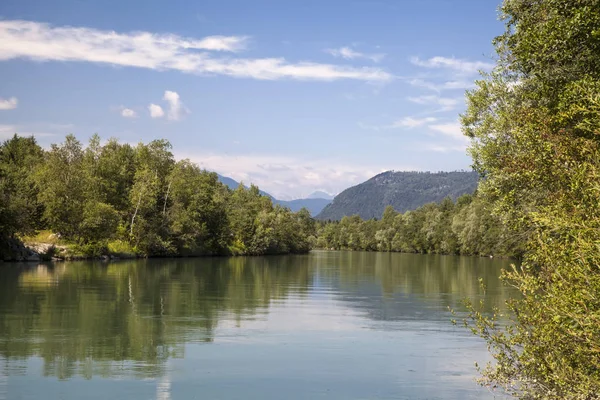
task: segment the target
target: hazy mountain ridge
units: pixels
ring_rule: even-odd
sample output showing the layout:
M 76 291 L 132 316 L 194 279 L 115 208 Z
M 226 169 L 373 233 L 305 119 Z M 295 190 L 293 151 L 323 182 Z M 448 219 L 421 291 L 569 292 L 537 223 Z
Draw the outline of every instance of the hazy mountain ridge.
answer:
M 360 184 L 344 190 L 334 198 L 333 202 L 324 208 L 315 218 L 323 220 L 338 220 L 345 216 L 359 214 L 363 219 L 380 218 L 385 208 L 389 205 L 393 206 L 396 211 L 403 212 L 415 209 L 427 203 L 440 201 L 448 196 L 454 199 L 465 193 L 473 193 L 476 189 L 479 177 L 477 173 L 468 171 L 438 172 L 402 172 L 386 171 Z
M 333 200 L 333 199 L 335 196 L 325 192 L 321 191 L 316 191 L 305 197 L 308 199 L 322 199 Z
M 240 184 L 240 183 L 229 177 L 223 176 L 217 173 L 217 174 L 219 181 L 229 187 L 230 189 L 235 190 Z M 276 200 L 273 196 L 268 193 L 261 190 L 259 190 L 260 194 L 261 194 L 270 198 L 273 200 Z M 248 187 L 245 184 L 244 187 Z
M 332 200 L 325 198 L 318 198 L 313 196 L 320 193 L 327 194 L 323 192 L 315 192 L 308 197 L 310 198 L 290 200 L 278 200 L 268 193 L 261 190 L 260 193 L 270 198 L 276 204 L 289 208 L 291 211 L 296 212 L 303 208 L 307 209 L 313 217 L 320 213 Z M 231 178 L 217 174 L 221 182 L 233 190 L 237 188 L 240 184 L 240 183 Z
M 313 217 L 314 217 L 320 213 L 332 200 L 327 199 L 315 198 L 307 198 L 303 199 L 299 199 L 293 200 L 288 201 L 275 199 L 273 200 L 274 204 L 279 204 L 286 207 L 290 208 L 290 210 L 296 212 L 303 208 L 307 208 Z

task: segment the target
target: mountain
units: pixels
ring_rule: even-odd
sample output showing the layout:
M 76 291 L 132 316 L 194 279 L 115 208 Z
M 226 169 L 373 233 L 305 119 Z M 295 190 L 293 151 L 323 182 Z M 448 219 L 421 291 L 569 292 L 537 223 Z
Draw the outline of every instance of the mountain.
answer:
M 322 191 L 316 191 L 307 196 L 307 199 L 322 199 L 333 200 L 334 196 Z
M 239 182 L 236 181 L 231 178 L 223 176 L 219 174 L 217 174 L 219 181 L 229 187 L 230 189 L 234 190 L 239 186 Z
M 338 220 L 345 216 L 358 214 L 362 219 L 380 218 L 386 206 L 391 205 L 398 212 L 402 212 L 415 209 L 427 203 L 440 201 L 449 196 L 454 199 L 465 193 L 473 193 L 476 189 L 479 177 L 477 173 L 462 171 L 433 173 L 429 172 L 402 172 L 386 171 L 360 184 L 345 190 L 336 196 L 333 201 L 315 218 L 323 220 Z
M 300 210 L 302 208 L 307 208 L 310 213 L 313 217 L 320 213 L 327 205 L 331 203 L 331 200 L 327 199 L 317 198 L 307 198 L 305 199 L 298 199 L 288 201 L 273 199 L 274 204 L 279 204 L 285 207 L 291 208 L 289 209 L 295 212 Z
M 219 181 L 229 187 L 230 189 L 234 190 L 241 184 L 230 177 L 226 177 L 221 175 L 217 173 L 217 174 Z M 259 190 L 260 194 L 261 194 L 270 198 L 274 201 L 274 197 L 269 194 L 268 193 L 261 190 Z
M 318 214 L 332 201 L 330 199 L 320 198 L 312 198 L 291 200 L 289 201 L 276 199 L 272 196 L 264 191 L 260 191 L 261 194 L 270 198 L 274 204 L 278 204 L 285 207 L 288 207 L 291 211 L 296 212 L 303 208 L 307 208 L 312 217 Z M 231 178 L 217 174 L 220 181 L 234 191 L 239 185 L 239 183 Z M 322 192 L 323 194 L 327 195 L 326 193 Z

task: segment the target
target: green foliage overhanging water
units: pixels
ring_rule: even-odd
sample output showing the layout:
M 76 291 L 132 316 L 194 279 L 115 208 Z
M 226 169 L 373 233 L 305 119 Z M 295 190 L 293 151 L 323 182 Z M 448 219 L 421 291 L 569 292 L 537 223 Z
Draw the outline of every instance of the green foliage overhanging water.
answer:
M 523 296 L 509 303 L 514 319 L 507 329 L 499 325 L 496 314 L 490 317 L 473 305 L 470 323 L 474 332 L 487 340 L 495 362 L 484 369 L 482 383 L 491 387 L 501 386 L 509 393 L 524 399 L 600 399 L 600 163 L 600 0 L 504 0 L 500 15 L 506 24 L 506 32 L 494 40 L 497 56 L 496 68 L 476 83 L 476 88 L 468 93 L 468 108 L 462 119 L 464 131 L 472 140 L 471 152 L 476 169 L 486 178 L 479 186 L 480 193 L 512 227 L 527 232 L 523 266 L 503 274 L 506 282 L 519 290 Z
M 253 255 L 309 252 L 309 237 L 314 230 L 314 223 L 306 209 L 293 214 L 288 208 L 276 206 L 253 185 L 248 190 L 242 186 L 232 191 L 218 181 L 217 174 L 202 170 L 188 160 L 176 161 L 166 140 L 157 140 L 132 146 L 112 139 L 102 146 L 98 136 L 94 135 L 85 149 L 74 136 L 68 135 L 62 144 L 54 144 L 46 152 L 33 139 L 16 136 L 0 145 L 0 256 L 11 257 L 8 242 L 43 229 L 60 234 L 61 241 L 70 245 L 72 250 L 84 256 L 96 256 L 108 254 L 142 256 L 205 255 Z

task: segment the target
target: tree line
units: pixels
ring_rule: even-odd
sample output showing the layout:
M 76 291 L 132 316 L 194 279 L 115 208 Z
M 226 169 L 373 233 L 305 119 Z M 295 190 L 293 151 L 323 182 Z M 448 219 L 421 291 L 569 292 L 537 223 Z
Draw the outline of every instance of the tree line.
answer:
M 391 206 L 387 206 L 381 219 L 362 220 L 358 215 L 343 218 L 339 221 L 330 221 L 318 224 L 316 246 L 328 249 L 420 253 L 450 254 L 518 257 L 522 252 L 520 236 L 516 231 L 510 230 L 496 214 L 492 213 L 491 205 L 477 195 L 464 194 L 454 202 L 449 197 L 438 203 L 430 203 L 411 211 L 399 213 Z
M 308 252 L 310 248 L 310 238 L 314 231 L 314 223 L 306 209 L 293 214 L 289 209 L 273 205 L 269 198 L 260 194 L 256 185 L 246 189 L 242 184 L 234 191 L 219 182 L 217 174 L 203 170 L 188 160 L 176 161 L 167 140 L 156 140 L 134 146 L 110 139 L 103 145 L 99 136 L 94 135 L 85 147 L 72 135 L 68 135 L 63 143 L 53 145 L 47 150 L 42 149 L 33 137 L 21 137 L 16 134 L 0 146 L 0 244 L 6 254 L 9 242 L 44 229 L 59 234 L 62 241 L 71 244 L 83 255 L 94 256 L 111 253 L 127 253 L 140 256 L 207 255 L 252 255 Z

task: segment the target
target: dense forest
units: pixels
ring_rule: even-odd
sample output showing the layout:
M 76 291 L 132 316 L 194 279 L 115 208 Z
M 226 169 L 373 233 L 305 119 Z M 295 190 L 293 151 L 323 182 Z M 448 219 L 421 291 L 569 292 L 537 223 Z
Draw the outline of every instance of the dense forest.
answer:
M 453 201 L 449 196 L 439 203 L 430 203 L 401 215 L 389 205 L 380 220 L 362 220 L 358 214 L 328 223 L 314 221 L 306 208 L 294 213 L 286 207 L 276 205 L 255 186 L 231 188 L 220 182 L 218 175 L 202 170 L 187 160 L 175 161 L 170 144 L 164 140 L 133 146 L 111 139 L 102 145 L 99 136 L 93 136 L 85 147 L 71 134 L 62 143 L 53 145 L 46 151 L 37 144 L 34 138 L 16 136 L 0 145 L 0 227 L 3 259 L 15 258 L 13 246 L 21 239 L 34 247 L 40 242 L 53 244 L 42 249 L 43 256 L 64 258 L 93 257 L 108 255 L 123 257 L 218 255 L 252 255 L 308 252 L 311 247 L 334 249 L 448 254 L 516 256 L 521 252 L 519 237 L 491 213 L 490 205 L 477 196 L 466 194 Z M 401 174 L 403 182 L 412 181 L 406 193 L 416 191 L 416 187 L 428 186 L 421 194 L 462 190 L 463 186 L 470 187 L 477 173 L 404 173 L 385 173 L 373 178 L 382 191 L 393 191 Z M 447 185 L 458 180 L 464 184 Z
M 460 171 L 431 173 L 433 172 L 397 171 L 386 171 L 360 184 L 347 189 L 336 196 L 331 204 L 325 207 L 316 218 L 322 220 L 339 220 L 346 216 L 357 215 L 364 219 L 381 218 L 385 209 L 388 205 L 401 212 L 415 209 L 428 203 L 441 202 L 444 198 L 449 197 L 453 200 L 464 194 L 471 194 L 475 191 L 479 177 L 477 172 L 468 172 Z
M 385 210 L 381 219 L 362 220 L 358 215 L 343 218 L 339 221 L 319 223 L 316 246 L 321 248 L 372 251 L 391 251 L 396 252 L 450 254 L 517 257 L 522 253 L 521 241 L 522 237 L 514 230 L 509 230 L 499 217 L 493 214 L 489 203 L 474 195 L 465 194 L 454 201 L 448 197 L 439 203 L 430 203 L 411 211 L 399 213 L 389 205 Z
M 33 137 L 16 136 L 0 145 L 0 250 L 3 259 L 13 258 L 15 241 L 42 231 L 48 233 L 73 255 L 86 256 L 114 255 L 153 256 L 300 253 L 310 251 L 310 235 L 314 232 L 314 222 L 306 209 L 293 214 L 288 208 L 273 205 L 270 198 L 260 194 L 257 187 L 230 189 L 220 182 L 216 174 L 202 170 L 188 160 L 175 161 L 170 144 L 164 140 L 133 146 L 110 139 L 104 145 L 96 134 L 85 148 L 74 136 L 68 135 L 62 144 L 53 144 L 47 152 L 39 146 Z M 57 246 L 47 250 L 54 253 Z

